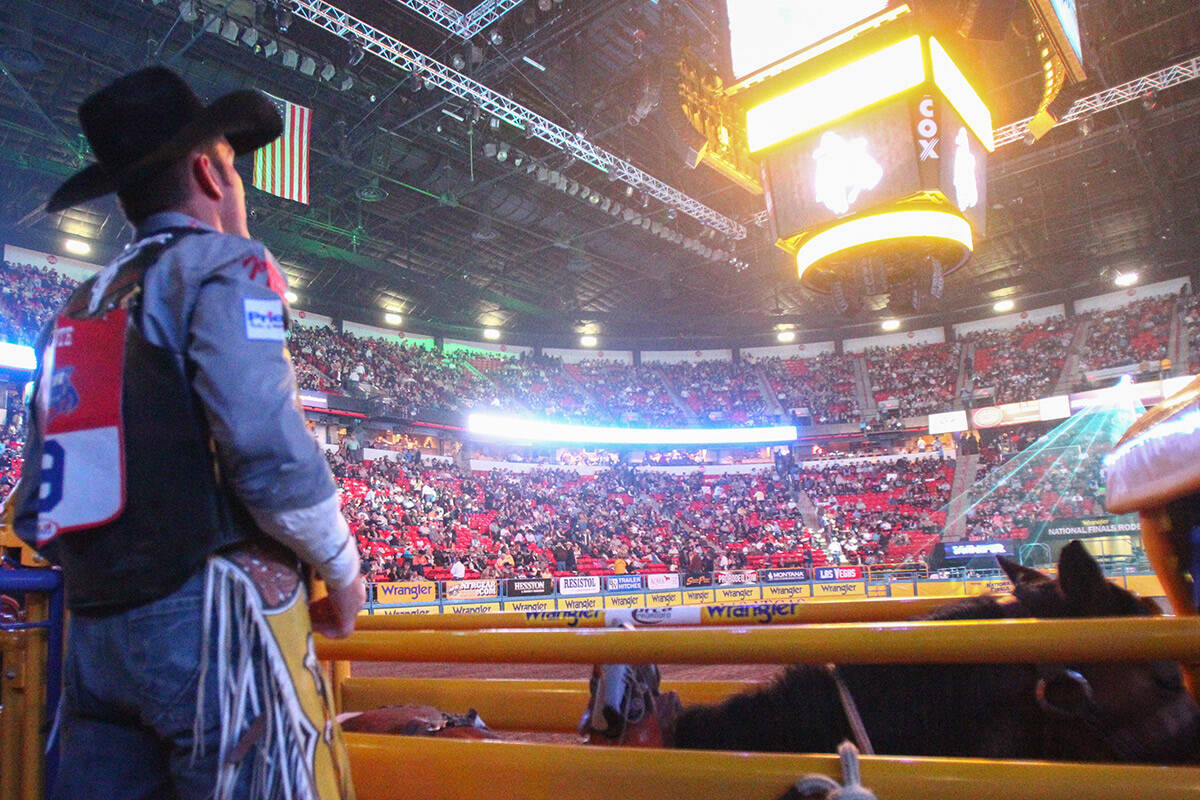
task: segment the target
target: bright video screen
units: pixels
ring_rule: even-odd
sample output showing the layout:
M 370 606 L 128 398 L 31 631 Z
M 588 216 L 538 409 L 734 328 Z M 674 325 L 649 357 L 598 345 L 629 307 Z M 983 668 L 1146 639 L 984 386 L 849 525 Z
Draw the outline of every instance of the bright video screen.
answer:
M 1076 0 L 1050 0 L 1054 12 L 1077 59 L 1082 60 L 1082 50 L 1076 4 Z
M 732 68 L 735 79 L 743 77 L 844 29 L 863 19 L 886 9 L 889 0 L 756 0 L 726 0 Z M 1074 0 L 1058 0 L 1074 7 Z
M 723 444 L 762 444 L 795 441 L 798 435 L 796 427 L 791 425 L 737 428 L 630 428 L 577 425 L 473 413 L 468 416 L 468 431 L 475 436 L 504 441 L 561 443 L 566 444 L 600 444 L 642 446 L 716 445 Z

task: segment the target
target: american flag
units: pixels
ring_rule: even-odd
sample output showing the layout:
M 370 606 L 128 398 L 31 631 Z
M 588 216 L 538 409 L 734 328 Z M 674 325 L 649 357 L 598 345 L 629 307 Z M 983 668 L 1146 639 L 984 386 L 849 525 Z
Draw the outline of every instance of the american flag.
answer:
M 309 141 L 312 110 L 308 108 L 268 95 L 268 99 L 276 106 L 284 123 L 282 136 L 266 146 L 256 151 L 252 184 L 257 188 L 283 198 L 309 204 Z

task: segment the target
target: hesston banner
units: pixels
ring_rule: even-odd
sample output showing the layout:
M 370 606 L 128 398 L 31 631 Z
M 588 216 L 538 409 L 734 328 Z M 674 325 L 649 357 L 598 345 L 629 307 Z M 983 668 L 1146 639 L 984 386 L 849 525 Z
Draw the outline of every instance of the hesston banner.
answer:
M 509 597 L 523 597 L 548 595 L 553 593 L 553 579 L 549 578 L 542 579 L 510 579 L 505 581 L 504 585 L 505 595 Z

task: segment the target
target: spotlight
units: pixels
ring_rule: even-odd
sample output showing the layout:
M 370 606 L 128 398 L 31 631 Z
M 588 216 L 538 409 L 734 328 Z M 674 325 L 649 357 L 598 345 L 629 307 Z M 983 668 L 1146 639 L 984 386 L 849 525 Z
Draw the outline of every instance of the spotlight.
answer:
M 506 143 L 500 143 L 496 157 L 499 162 L 505 162 L 508 158 L 510 150 L 510 145 Z M 515 161 L 515 165 L 520 166 Z
M 356 66 L 361 63 L 365 56 L 365 51 L 361 45 L 356 43 L 351 46 L 349 55 L 347 59 L 346 66 L 351 67 Z
M 241 38 L 241 42 L 246 46 L 250 48 L 254 48 L 258 41 L 260 35 L 258 30 L 252 26 L 248 26 L 242 33 Z
M 538 9 L 543 12 L 547 12 L 551 10 L 552 4 L 552 0 L 538 0 L 537 5 Z
M 182 0 L 179 6 L 180 12 L 180 19 L 187 23 L 193 23 L 197 21 L 199 17 L 199 13 L 197 0 Z
M 1159 106 L 1157 89 L 1150 89 L 1143 93 L 1141 99 L 1143 108 L 1148 112 L 1156 110 Z
M 289 304 L 295 304 L 298 300 L 298 295 L 293 291 L 289 290 L 285 292 L 285 298 Z
M 75 239 L 65 239 L 62 245 L 64 250 L 74 255 L 86 256 L 91 253 L 92 247 L 86 242 Z
M 310 77 L 314 75 L 316 70 L 316 62 L 314 58 L 306 55 L 300 60 L 299 71 L 303 74 Z
M 997 313 L 1003 313 L 1011 311 L 1014 309 L 1015 305 L 1014 301 L 1010 299 L 1003 299 L 993 304 L 993 311 Z
M 452 68 L 458 71 L 464 70 L 466 66 L 466 61 L 462 55 L 457 53 L 452 56 L 451 63 Z
M 384 314 L 384 320 L 387 325 L 398 326 L 403 323 L 403 317 L 401 314 L 393 312 L 388 312 Z
M 355 82 L 353 76 L 346 74 L 338 85 L 339 90 L 344 92 L 350 90 L 353 86 Z
M 236 42 L 238 38 L 239 28 L 237 24 L 232 20 L 226 19 L 223 24 L 220 30 L 220 36 L 230 42 Z
M 501 335 L 501 330 L 491 327 L 483 329 L 482 334 L 483 338 L 489 340 L 494 341 L 500 339 Z
M 275 21 L 278 31 L 282 33 L 286 33 L 290 26 L 292 19 L 292 15 L 291 11 L 282 5 L 277 3 L 275 7 Z
M 595 347 L 598 343 L 597 337 L 589 334 L 590 335 L 584 335 L 580 337 L 579 342 L 581 346 L 590 348 Z
M 336 68 L 330 63 L 326 62 L 322 68 L 320 75 L 321 79 L 327 81 L 331 81 L 336 74 Z
M 299 55 L 297 51 L 291 48 L 284 48 L 282 59 L 282 64 L 285 68 L 294 69 L 298 68 L 299 59 Z
M 499 31 L 493 30 L 489 35 L 489 40 L 492 45 L 498 47 L 504 43 L 504 37 Z
M 278 43 L 274 40 L 267 40 L 262 49 L 262 53 L 264 57 L 269 58 L 274 57 L 279 50 Z
M 894 331 L 899 329 L 901 324 L 899 319 L 892 318 L 885 320 L 881 323 L 881 326 L 884 331 Z
M 1114 284 L 1119 287 L 1125 288 L 1137 284 L 1141 278 L 1137 271 L 1130 271 L 1128 272 L 1118 272 L 1114 278 Z
M 796 336 L 795 331 L 789 330 L 781 330 L 776 335 L 777 341 L 781 343 L 790 343 L 795 341 Z
M 498 151 L 497 145 L 492 142 L 486 142 L 483 148 L 484 155 L 488 158 L 496 158 Z
M 1091 117 L 1084 117 L 1078 120 L 1077 124 L 1077 128 L 1080 135 L 1085 137 L 1091 134 L 1093 130 L 1093 123 Z

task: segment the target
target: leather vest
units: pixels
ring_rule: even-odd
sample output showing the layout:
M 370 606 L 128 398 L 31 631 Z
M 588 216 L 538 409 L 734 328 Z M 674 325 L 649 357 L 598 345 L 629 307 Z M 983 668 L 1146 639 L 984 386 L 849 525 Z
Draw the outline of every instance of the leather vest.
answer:
M 68 607 L 78 613 L 109 614 L 165 597 L 191 578 L 213 552 L 258 534 L 251 517 L 223 483 L 201 404 L 191 388 L 191 367 L 173 351 L 152 344 L 143 334 L 142 299 L 144 277 L 165 250 L 193 230 L 172 229 L 142 244 L 118 269 L 107 285 L 97 285 L 98 275 L 79 286 L 42 338 L 36 419 L 21 485 L 38 507 L 38 549 L 64 569 Z M 103 396 L 110 388 L 114 394 L 112 421 L 106 428 L 103 411 L 89 410 L 88 402 L 104 407 Z M 105 364 L 119 384 L 119 395 L 109 382 L 95 364 Z M 94 421 L 74 424 L 74 430 L 59 432 L 73 415 Z M 103 293 L 98 304 L 90 303 L 94 290 Z M 117 444 L 105 445 L 105 432 Z

